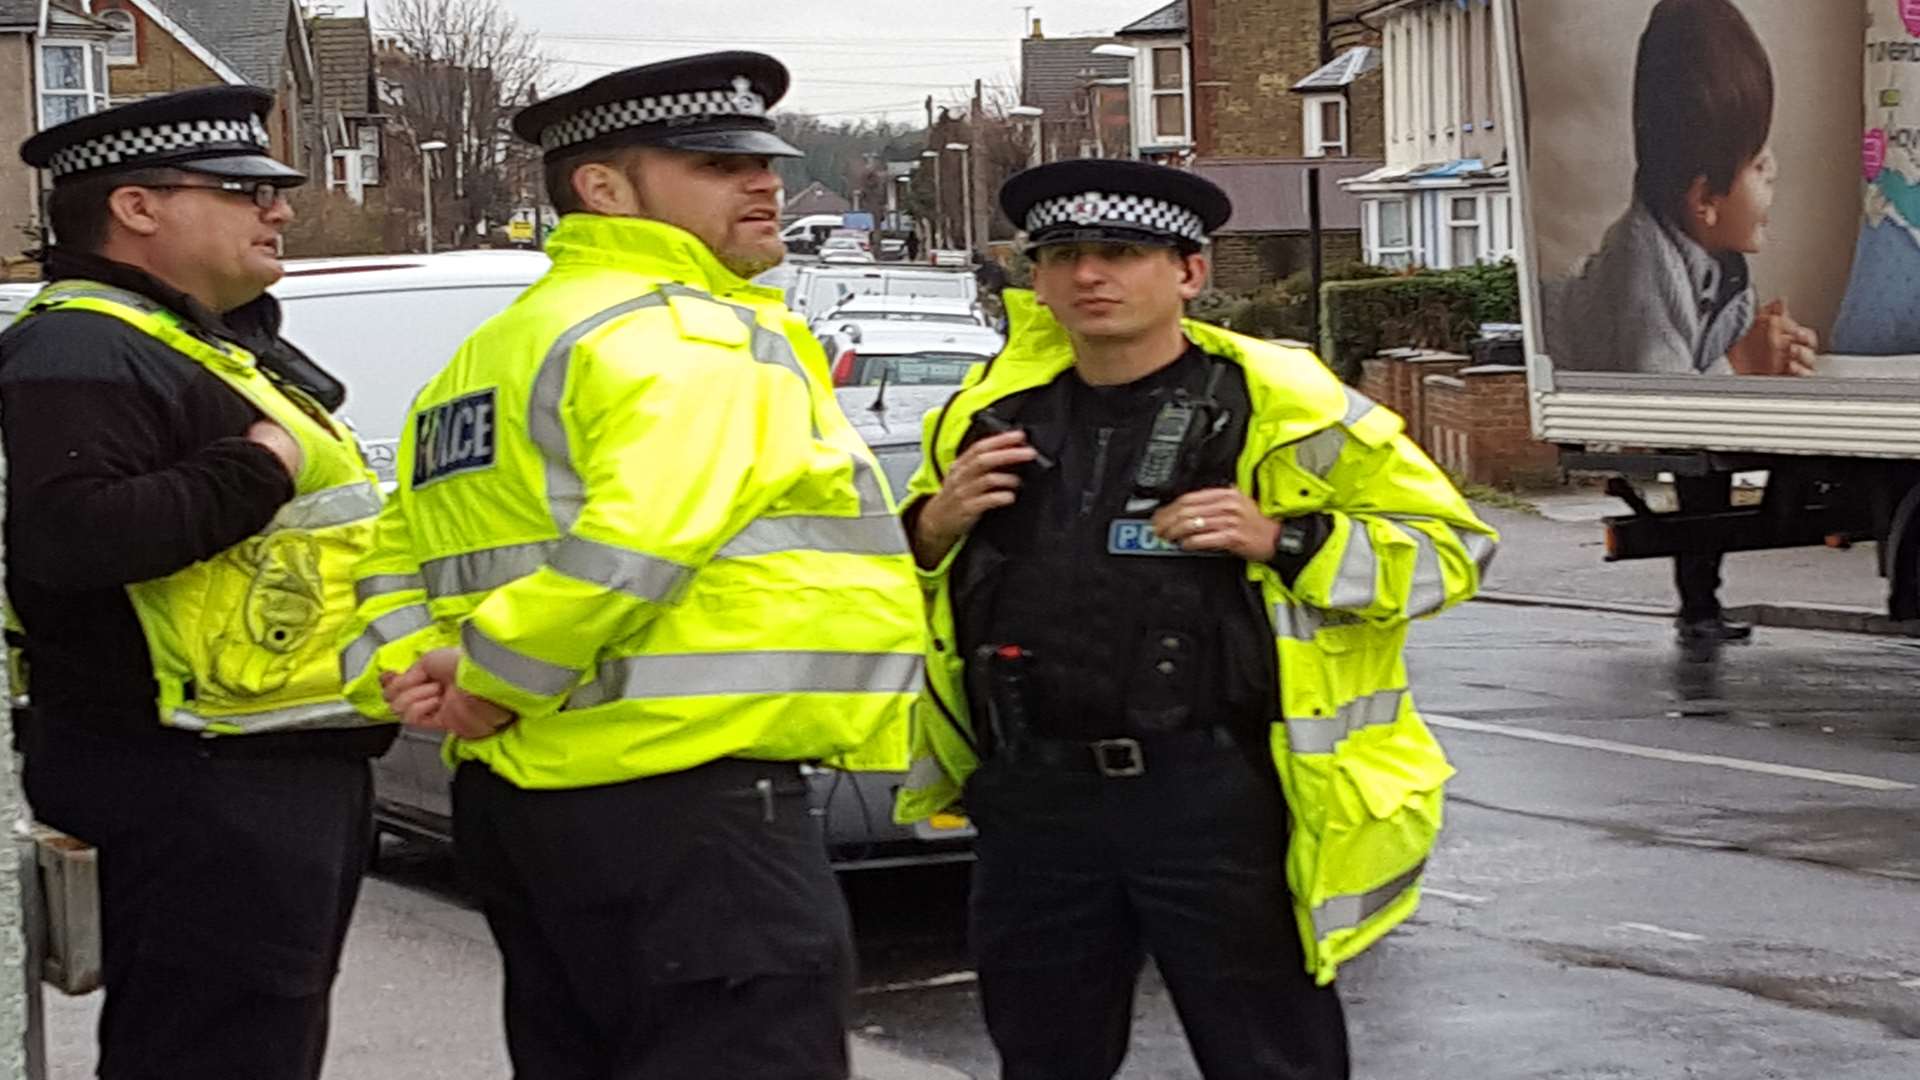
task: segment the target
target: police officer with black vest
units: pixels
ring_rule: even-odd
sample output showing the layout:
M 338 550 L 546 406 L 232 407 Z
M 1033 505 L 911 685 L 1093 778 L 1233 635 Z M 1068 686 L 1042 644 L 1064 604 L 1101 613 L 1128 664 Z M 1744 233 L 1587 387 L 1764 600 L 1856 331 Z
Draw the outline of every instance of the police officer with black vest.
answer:
M 1182 320 L 1184 306 L 1206 282 L 1205 238 L 1231 215 L 1228 196 L 1201 176 L 1142 162 L 1077 160 L 1033 168 L 1005 184 L 1001 205 L 1028 233 L 1036 292 L 1007 291 L 1012 326 L 1006 350 L 927 422 L 927 462 L 913 480 L 906 513 L 917 559 L 936 587 L 927 705 L 899 816 L 911 821 L 963 797 L 979 831 L 971 924 L 985 1015 L 1008 1080 L 1102 1080 L 1117 1071 L 1128 1049 L 1134 987 L 1145 954 L 1154 956 L 1206 1077 L 1335 1080 L 1348 1074 L 1347 1036 L 1332 969 L 1411 910 L 1430 834 L 1427 812 L 1449 770 L 1394 679 L 1405 622 L 1469 595 L 1490 536 L 1438 469 L 1399 434 L 1398 418 L 1345 389 L 1311 354 Z M 1329 843 L 1327 781 L 1333 760 L 1360 739 L 1403 750 L 1419 780 L 1418 813 L 1382 798 L 1378 815 L 1401 833 L 1366 833 L 1364 854 Z M 1304 872 L 1289 877 L 1289 804 Z M 1332 659 L 1330 633 L 1364 666 Z
M 264 290 L 281 276 L 278 239 L 293 215 L 285 193 L 306 178 L 268 155 L 269 91 L 226 86 L 152 98 L 71 121 L 28 139 L 21 157 L 51 174 L 49 284 L 0 338 L 0 420 L 7 464 L 6 587 L 12 612 L 24 627 L 33 721 L 22 728 L 28 794 L 36 817 L 98 848 L 104 945 L 99 1077 L 306 1080 L 319 1075 L 328 1029 L 330 991 L 371 841 L 369 761 L 392 742 L 394 725 L 371 726 L 343 700 L 333 640 L 353 610 L 352 565 L 369 540 L 381 495 L 351 433 L 328 413 L 343 402 L 344 388 L 279 335 L 280 310 Z

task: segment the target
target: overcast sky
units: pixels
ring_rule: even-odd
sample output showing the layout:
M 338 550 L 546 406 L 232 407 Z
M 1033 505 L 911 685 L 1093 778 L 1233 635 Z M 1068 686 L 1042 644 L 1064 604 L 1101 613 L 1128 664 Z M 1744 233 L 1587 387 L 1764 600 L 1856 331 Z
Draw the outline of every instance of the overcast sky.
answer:
M 890 117 L 908 122 L 924 119 L 923 98 L 933 93 L 936 105 L 963 100 L 975 78 L 1016 86 L 1025 6 L 1002 0 L 628 0 L 501 0 L 524 23 L 539 33 L 548 54 L 566 64 L 562 78 L 570 86 L 615 69 L 686 54 L 732 48 L 760 50 L 779 57 L 794 73 L 793 88 L 781 106 L 841 119 Z M 1166 0 L 1048 0 L 1032 5 L 1048 37 L 1106 33 L 1158 9 Z

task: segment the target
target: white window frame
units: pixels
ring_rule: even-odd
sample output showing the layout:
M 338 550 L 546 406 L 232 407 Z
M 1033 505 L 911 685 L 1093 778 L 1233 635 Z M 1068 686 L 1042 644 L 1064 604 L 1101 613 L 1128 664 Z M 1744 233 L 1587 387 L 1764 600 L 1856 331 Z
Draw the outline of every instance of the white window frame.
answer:
M 1415 214 L 1416 201 L 1407 195 L 1391 195 L 1366 200 L 1363 206 L 1363 239 L 1368 263 L 1399 269 L 1420 265 L 1419 229 Z M 1390 203 L 1402 207 L 1405 223 L 1405 244 L 1384 247 L 1381 226 L 1383 206 Z M 1391 262 L 1387 260 L 1403 256 L 1405 261 Z
M 96 17 L 117 28 L 114 37 L 102 46 L 108 67 L 136 66 L 139 62 L 138 23 L 131 12 L 119 7 L 99 12 Z M 125 56 L 116 55 L 112 46 L 123 41 L 126 43 L 127 51 Z M 119 29 L 119 20 L 125 20 L 125 30 Z
M 1303 99 L 1303 156 L 1313 158 L 1332 156 L 1347 156 L 1349 152 L 1349 136 L 1350 112 L 1347 99 L 1343 94 L 1307 94 Z M 1330 133 L 1324 130 L 1323 118 L 1324 106 L 1330 103 L 1339 106 L 1338 130 Z
M 1489 238 L 1486 257 L 1490 261 L 1499 261 L 1513 256 L 1512 227 L 1513 199 L 1510 192 L 1498 191 L 1487 195 Z
M 357 159 L 354 164 L 358 184 L 363 187 L 379 186 L 384 180 L 384 165 L 382 149 L 381 129 L 378 124 L 365 123 L 357 125 L 355 151 Z M 368 179 L 366 173 L 369 165 L 373 167 L 373 179 Z
M 1145 68 L 1144 75 L 1146 116 L 1143 128 L 1150 138 L 1141 141 L 1141 145 L 1154 146 L 1167 145 L 1171 143 L 1186 144 L 1191 143 L 1193 127 L 1189 92 L 1191 87 L 1190 57 L 1186 45 L 1173 44 L 1169 45 L 1150 45 L 1141 50 Z M 1177 52 L 1179 56 L 1180 86 L 1176 89 L 1159 89 L 1156 85 L 1156 58 L 1163 51 Z M 1158 102 L 1162 97 L 1179 97 L 1182 130 L 1175 134 L 1165 134 L 1160 131 Z
M 106 108 L 109 88 L 105 85 L 106 60 L 102 43 L 80 39 L 46 38 L 38 41 L 36 47 L 35 112 L 40 130 L 51 127 L 46 108 L 48 97 L 84 97 L 88 105 L 85 116 Z M 48 88 L 46 54 L 51 49 L 79 48 L 83 58 L 83 87 L 76 90 Z
M 1445 245 L 1449 268 L 1456 268 L 1476 264 L 1486 259 L 1489 246 L 1487 205 L 1484 198 L 1478 193 L 1461 194 L 1449 193 L 1443 197 L 1445 212 L 1443 225 Z M 1473 232 L 1472 263 L 1463 263 L 1457 258 L 1456 243 L 1457 233 L 1469 229 Z M 1457 219 L 1456 214 L 1463 203 L 1472 207 L 1472 219 Z

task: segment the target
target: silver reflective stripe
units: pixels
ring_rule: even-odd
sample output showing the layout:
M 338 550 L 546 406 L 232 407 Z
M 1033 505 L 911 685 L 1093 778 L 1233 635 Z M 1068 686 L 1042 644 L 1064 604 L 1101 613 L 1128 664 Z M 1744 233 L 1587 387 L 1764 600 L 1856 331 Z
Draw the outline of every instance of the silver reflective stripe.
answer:
M 750 523 L 717 553 L 717 558 L 737 558 L 791 551 L 823 552 L 841 554 L 888 555 L 902 554 L 908 551 L 906 537 L 899 519 L 891 514 L 855 518 L 812 516 L 762 517 Z
M 360 676 L 382 646 L 429 627 L 434 623 L 425 604 L 412 604 L 387 613 L 373 620 L 362 634 L 343 649 L 341 656 L 342 681 L 351 682 Z
M 1416 541 L 1417 551 L 1405 614 L 1410 618 L 1416 618 L 1437 611 L 1444 606 L 1446 595 L 1445 582 L 1436 542 L 1425 531 L 1409 526 L 1400 527 Z
M 1324 480 L 1337 462 L 1349 438 L 1344 427 L 1334 426 L 1325 429 L 1294 444 L 1295 461 L 1299 468 Z
M 1321 611 L 1304 605 L 1282 601 L 1274 605 L 1273 614 L 1276 636 L 1310 644 L 1323 621 Z
M 1330 590 L 1328 603 L 1331 608 L 1353 610 L 1371 607 L 1375 602 L 1377 594 L 1377 561 L 1371 538 L 1364 521 L 1359 518 L 1350 518 L 1351 523 L 1339 570 Z
M 289 529 L 307 530 L 328 528 L 376 517 L 382 509 L 383 501 L 379 487 L 371 482 L 360 482 L 326 489 L 295 498 L 281 507 L 265 531 L 269 533 Z
M 546 563 L 557 541 L 541 541 L 486 549 L 430 560 L 421 565 L 429 596 L 436 599 L 493 590 L 534 572 Z
M 371 576 L 357 580 L 355 584 L 356 603 L 363 604 L 376 597 L 417 589 L 424 590 L 426 586 L 423 578 L 417 574 L 390 574 Z
M 1348 404 L 1348 409 L 1341 422 L 1349 427 L 1358 423 L 1379 406 L 1371 399 L 1350 387 L 1345 387 Z
M 93 283 L 83 286 L 67 287 L 59 285 L 50 286 L 34 298 L 31 308 L 50 307 L 68 299 L 83 299 L 102 300 L 133 308 L 145 314 L 162 314 L 165 309 L 155 302 L 136 293 Z
M 1490 567 L 1498 546 L 1492 538 L 1484 534 L 1468 530 L 1453 528 L 1454 533 L 1477 566 L 1483 579 Z
M 467 658 L 475 665 L 507 683 L 527 693 L 545 697 L 555 696 L 574 687 L 583 673 L 579 670 L 531 657 L 495 642 L 470 622 L 462 626 L 462 645 Z
M 566 707 L 581 710 L 614 701 L 706 696 L 774 695 L 813 693 L 840 694 L 905 694 L 913 692 L 921 682 L 923 657 L 918 653 L 863 653 L 788 651 L 759 651 L 626 657 L 602 663 L 594 680 L 574 693 Z
M 641 599 L 657 603 L 667 602 L 679 592 L 692 577 L 693 569 L 664 559 L 570 535 L 560 543 L 547 563 L 555 571 L 566 576 L 627 593 Z
M 656 292 L 613 305 L 572 326 L 561 335 L 547 353 L 533 383 L 528 416 L 528 433 L 545 458 L 545 474 L 550 512 L 561 533 L 570 531 L 585 500 L 584 483 L 574 466 L 561 413 L 573 350 L 582 338 L 613 319 L 636 310 L 666 305 L 666 297 Z
M 1313 910 L 1312 920 L 1317 936 L 1323 938 L 1332 933 L 1357 928 L 1417 884 L 1425 868 L 1424 860 L 1411 870 L 1378 888 L 1362 894 L 1333 897 Z
M 168 720 L 171 726 L 188 730 L 205 731 L 217 724 L 236 727 L 249 734 L 295 730 L 358 727 L 371 722 L 345 701 L 329 702 L 243 714 L 216 716 L 203 716 L 183 707 L 175 709 Z
M 905 786 L 911 789 L 925 789 L 946 782 L 948 778 L 943 767 L 936 756 L 917 757 L 912 761 L 905 780 Z
M 1353 733 L 1368 727 L 1390 725 L 1396 721 L 1405 695 L 1404 690 L 1387 690 L 1354 700 L 1341 707 L 1333 717 L 1289 717 L 1285 721 L 1290 751 L 1297 753 L 1331 753 L 1340 742 Z

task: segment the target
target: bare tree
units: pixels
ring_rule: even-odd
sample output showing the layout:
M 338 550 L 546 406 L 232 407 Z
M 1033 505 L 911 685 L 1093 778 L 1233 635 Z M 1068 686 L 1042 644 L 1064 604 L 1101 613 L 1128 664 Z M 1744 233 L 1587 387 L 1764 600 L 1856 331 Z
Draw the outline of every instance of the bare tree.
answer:
M 419 185 L 421 160 L 417 145 L 437 139 L 448 144 L 435 160 L 434 188 L 436 235 L 456 246 L 485 240 L 484 230 L 506 220 L 516 206 L 539 204 L 538 150 L 515 140 L 508 123 L 519 109 L 537 99 L 552 70 L 550 60 L 540 52 L 536 35 L 524 28 L 499 0 L 384 0 L 381 16 L 381 76 L 400 141 L 408 144 L 397 157 L 397 181 Z

